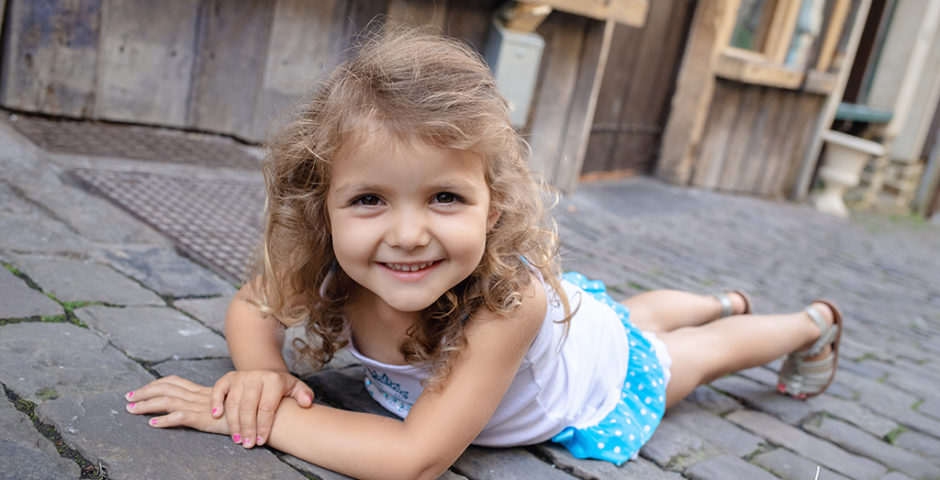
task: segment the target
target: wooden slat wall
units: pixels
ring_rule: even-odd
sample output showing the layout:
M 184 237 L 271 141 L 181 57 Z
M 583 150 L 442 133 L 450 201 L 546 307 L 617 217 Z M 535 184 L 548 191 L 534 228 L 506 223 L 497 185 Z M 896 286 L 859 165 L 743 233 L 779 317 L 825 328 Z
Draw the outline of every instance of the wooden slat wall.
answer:
M 617 25 L 613 34 L 612 48 L 599 95 L 592 131 L 582 172 L 586 173 L 614 171 L 640 173 L 649 171 L 656 159 L 661 133 L 669 107 L 675 75 L 683 51 L 686 34 L 694 3 L 687 0 L 658 0 L 651 3 L 646 23 L 641 29 Z M 636 130 L 637 125 L 651 128 Z
M 0 88 L 0 104 L 7 108 L 56 115 L 158 125 L 230 134 L 249 141 L 261 141 L 279 112 L 309 91 L 315 80 L 339 62 L 361 34 L 404 23 L 430 25 L 481 50 L 486 43 L 493 13 L 503 0 L 313 0 L 43 0 L 6 0 L 11 3 Z M 538 30 L 547 41 L 526 134 L 533 147 L 533 166 L 563 190 L 571 190 L 577 182 L 606 62 L 614 31 L 613 24 L 555 11 Z M 657 32 L 639 46 L 646 60 L 637 67 L 670 76 L 657 61 L 669 13 L 656 2 Z M 654 75 L 643 79 L 644 92 L 633 92 L 627 102 L 643 103 L 649 90 L 661 89 L 659 79 Z M 621 27 L 624 39 L 633 35 L 628 27 Z M 679 40 L 666 41 L 674 51 Z M 669 0 L 678 5 L 687 0 Z
M 39 111 L 76 117 L 92 115 L 94 110 L 99 37 L 99 15 L 103 0 L 49 0 L 42 2 L 9 0 L 5 50 L 3 57 L 3 78 L 0 87 L 0 104 L 29 111 Z
M 691 180 L 693 185 L 722 190 L 781 198 L 793 188 L 808 141 L 825 97 L 794 91 L 745 84 L 717 79 L 715 91 Z

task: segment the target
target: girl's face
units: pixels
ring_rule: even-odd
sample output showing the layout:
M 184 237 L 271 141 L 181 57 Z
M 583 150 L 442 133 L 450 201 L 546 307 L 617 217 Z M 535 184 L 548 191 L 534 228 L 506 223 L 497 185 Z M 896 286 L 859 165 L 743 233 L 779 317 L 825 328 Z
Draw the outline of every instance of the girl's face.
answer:
M 326 196 L 333 246 L 338 263 L 349 276 L 377 300 L 400 312 L 418 312 L 428 307 L 447 291 L 469 276 L 478 265 L 484 252 L 487 233 L 498 217 L 490 211 L 490 197 L 481 158 L 471 152 L 439 149 L 420 143 L 403 143 L 381 135 L 373 135 L 368 141 L 346 148 L 331 165 L 331 186 Z

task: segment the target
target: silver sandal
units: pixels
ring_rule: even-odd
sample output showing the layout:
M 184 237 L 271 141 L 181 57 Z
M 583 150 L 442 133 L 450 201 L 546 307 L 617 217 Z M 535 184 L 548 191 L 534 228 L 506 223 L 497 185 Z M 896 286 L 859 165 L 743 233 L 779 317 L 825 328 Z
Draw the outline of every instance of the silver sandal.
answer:
M 721 305 L 722 311 L 719 318 L 723 318 L 734 314 L 731 300 L 728 294 L 731 293 L 737 294 L 743 298 L 745 304 L 745 308 L 742 314 L 752 314 L 752 302 L 749 296 L 744 292 L 740 290 L 731 290 L 733 291 L 715 294 L 712 296 L 717 299 Z
M 818 299 L 813 302 L 823 303 L 829 307 L 833 316 L 833 323 L 828 326 L 822 315 L 816 307 L 810 306 L 806 307 L 805 311 L 820 329 L 821 334 L 808 350 L 792 352 L 787 356 L 779 373 L 778 378 L 777 390 L 781 393 L 789 395 L 799 399 L 804 399 L 816 396 L 824 392 L 834 379 L 837 364 L 842 328 L 842 317 L 841 312 L 835 303 L 824 299 Z M 822 359 L 809 362 L 804 359 L 818 354 L 829 344 L 832 348 L 831 354 Z

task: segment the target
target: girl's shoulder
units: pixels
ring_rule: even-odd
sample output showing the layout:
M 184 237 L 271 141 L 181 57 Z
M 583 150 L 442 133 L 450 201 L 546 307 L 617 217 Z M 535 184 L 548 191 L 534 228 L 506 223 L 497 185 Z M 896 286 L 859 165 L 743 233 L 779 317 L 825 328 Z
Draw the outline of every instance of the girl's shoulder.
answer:
M 468 335 L 472 329 L 479 328 L 484 325 L 490 325 L 485 329 L 495 328 L 499 330 L 507 330 L 514 335 L 518 335 L 523 339 L 530 341 L 536 336 L 546 316 L 548 305 L 546 287 L 541 278 L 533 272 L 529 272 L 530 282 L 519 291 L 519 307 L 506 314 L 502 314 L 486 310 L 476 313 L 469 328 Z M 472 340 L 473 336 L 469 335 L 468 339 Z

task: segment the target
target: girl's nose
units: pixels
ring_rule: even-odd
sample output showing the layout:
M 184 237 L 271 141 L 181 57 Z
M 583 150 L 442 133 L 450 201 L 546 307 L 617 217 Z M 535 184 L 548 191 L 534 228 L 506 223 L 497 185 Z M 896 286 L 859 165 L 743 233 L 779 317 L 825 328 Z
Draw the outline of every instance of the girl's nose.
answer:
M 386 241 L 391 246 L 410 251 L 411 250 L 428 245 L 430 241 L 430 234 L 427 223 L 427 219 L 424 214 L 412 212 L 404 212 L 398 216 L 389 230 Z

